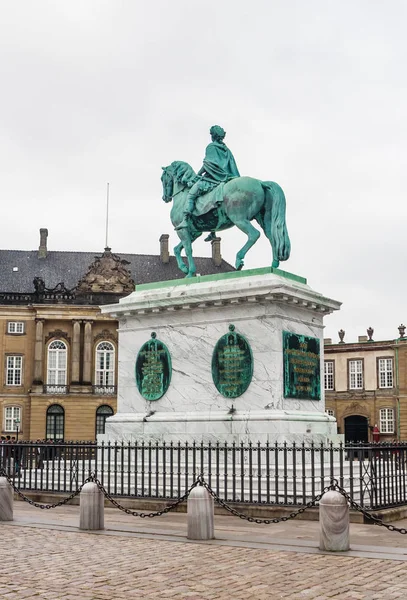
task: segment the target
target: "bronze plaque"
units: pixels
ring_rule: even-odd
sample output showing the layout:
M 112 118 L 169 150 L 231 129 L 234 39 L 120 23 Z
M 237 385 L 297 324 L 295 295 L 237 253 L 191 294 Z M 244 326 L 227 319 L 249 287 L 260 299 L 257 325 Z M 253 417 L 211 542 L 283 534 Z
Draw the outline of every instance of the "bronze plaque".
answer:
M 247 389 L 251 381 L 253 373 L 253 361 L 252 352 L 249 343 L 243 335 L 236 333 L 234 325 L 229 325 L 229 333 L 220 338 L 215 347 L 212 358 L 212 375 L 214 383 L 218 391 L 226 398 L 235 398 L 243 394 Z
M 170 384 L 172 369 L 170 353 L 164 343 L 155 338 L 157 333 L 153 332 L 150 340 L 143 345 L 138 353 L 135 368 L 136 382 L 139 392 L 146 400 L 155 401 L 161 398 L 166 392 Z
M 284 331 L 283 336 L 284 387 L 284 397 L 291 398 L 317 400 L 321 400 L 320 369 L 320 339 L 306 336 Z

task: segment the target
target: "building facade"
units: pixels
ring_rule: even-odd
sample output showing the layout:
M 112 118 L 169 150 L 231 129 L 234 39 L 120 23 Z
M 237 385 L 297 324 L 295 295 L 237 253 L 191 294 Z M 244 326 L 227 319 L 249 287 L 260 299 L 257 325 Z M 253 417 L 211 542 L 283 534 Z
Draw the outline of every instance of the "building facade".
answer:
M 3 371 L 0 380 L 0 405 L 1 435 L 27 440 L 95 440 L 97 434 L 104 432 L 105 420 L 117 411 L 117 322 L 100 312 L 99 305 L 114 303 L 134 290 L 136 284 L 146 283 L 183 277 L 169 251 L 168 244 L 169 236 L 165 234 L 160 237 L 160 255 L 116 255 L 108 248 L 100 255 L 82 252 L 52 252 L 47 249 L 47 230 L 41 229 L 39 251 L 18 251 L 0 250 L 0 353 L 3 358 Z M 233 267 L 221 259 L 220 252 L 220 241 L 217 237 L 212 243 L 212 258 L 196 258 L 199 273 L 204 274 L 233 271 Z
M 369 327 L 367 336 L 359 336 L 358 342 L 348 343 L 344 341 L 344 331 L 339 331 L 340 341 L 333 344 L 331 339 L 326 339 L 324 346 L 324 378 L 326 410 L 337 419 L 339 433 L 345 434 L 345 441 L 360 441 L 364 442 L 373 440 L 373 429 L 376 425 L 380 434 L 380 441 L 407 440 L 407 338 L 405 334 L 405 328 L 402 324 L 399 328 L 399 336 L 393 340 L 381 341 L 373 341 L 373 330 Z

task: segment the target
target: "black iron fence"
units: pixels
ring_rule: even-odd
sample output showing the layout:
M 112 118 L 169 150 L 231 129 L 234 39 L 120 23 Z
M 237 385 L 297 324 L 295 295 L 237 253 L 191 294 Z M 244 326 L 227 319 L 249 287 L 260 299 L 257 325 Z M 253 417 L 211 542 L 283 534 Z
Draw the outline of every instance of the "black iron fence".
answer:
M 225 501 L 269 505 L 302 505 L 320 493 L 334 477 L 362 507 L 376 509 L 407 504 L 407 443 L 322 445 L 252 444 L 188 444 L 136 442 L 128 443 L 41 443 L 20 442 L 0 444 L 0 464 L 12 478 L 19 489 L 48 492 L 71 493 L 93 472 L 111 495 L 147 498 L 175 499 L 183 495 L 199 475 L 203 474 L 208 484 Z

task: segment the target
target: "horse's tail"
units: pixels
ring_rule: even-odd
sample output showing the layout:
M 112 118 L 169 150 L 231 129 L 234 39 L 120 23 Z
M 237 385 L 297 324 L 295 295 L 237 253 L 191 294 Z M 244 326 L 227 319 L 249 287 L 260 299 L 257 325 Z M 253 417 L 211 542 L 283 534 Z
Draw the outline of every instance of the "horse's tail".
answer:
M 271 243 L 274 257 L 280 261 L 284 261 L 288 259 L 290 255 L 291 245 L 287 229 L 285 216 L 286 210 L 286 199 L 283 191 L 277 183 L 265 181 L 262 185 L 265 192 L 265 205 L 264 224 L 265 232 Z

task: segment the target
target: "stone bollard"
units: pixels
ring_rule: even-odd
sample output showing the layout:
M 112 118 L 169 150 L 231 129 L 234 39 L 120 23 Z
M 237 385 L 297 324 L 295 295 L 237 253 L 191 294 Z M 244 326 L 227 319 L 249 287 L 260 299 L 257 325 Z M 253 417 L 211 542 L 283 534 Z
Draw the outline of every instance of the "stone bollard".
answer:
M 214 501 L 212 497 L 205 487 L 198 485 L 191 491 L 187 501 L 187 519 L 188 523 L 187 534 L 187 539 L 202 540 L 214 539 Z
M 319 504 L 320 538 L 320 543 L 319 547 L 321 550 L 338 552 L 349 550 L 349 509 L 347 501 L 341 493 L 331 490 L 324 494 Z
M 99 530 L 104 529 L 104 495 L 99 489 L 96 483 L 90 482 L 84 485 L 80 494 L 80 523 L 79 528 L 83 530 Z
M 0 521 L 13 521 L 13 490 L 11 486 L 5 477 L 0 477 Z

